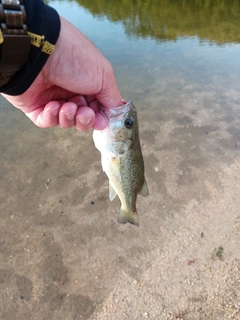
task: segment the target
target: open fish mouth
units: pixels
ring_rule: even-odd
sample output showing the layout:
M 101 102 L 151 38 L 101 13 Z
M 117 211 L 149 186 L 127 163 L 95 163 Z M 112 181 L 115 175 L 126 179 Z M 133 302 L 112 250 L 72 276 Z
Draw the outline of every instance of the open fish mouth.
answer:
M 100 106 L 100 111 L 102 114 L 108 121 L 109 123 L 110 118 L 114 118 L 113 122 L 114 121 L 118 121 L 122 116 L 122 114 L 124 114 L 129 111 L 133 108 L 135 108 L 132 103 L 132 101 L 124 102 L 126 101 L 122 100 L 123 105 L 119 106 L 118 107 L 107 110 Z

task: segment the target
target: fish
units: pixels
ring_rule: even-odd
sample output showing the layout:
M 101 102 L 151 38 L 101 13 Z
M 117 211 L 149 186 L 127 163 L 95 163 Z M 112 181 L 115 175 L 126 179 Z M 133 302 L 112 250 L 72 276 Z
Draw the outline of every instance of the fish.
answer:
M 122 203 L 118 217 L 118 222 L 124 224 L 128 222 L 139 227 L 139 219 L 136 204 L 138 194 L 139 194 L 145 197 L 149 195 L 149 191 L 144 172 L 144 162 L 140 143 L 137 111 L 131 100 L 127 102 L 123 101 L 124 104 L 118 107 L 107 110 L 101 108 L 101 111 L 108 120 L 108 126 L 103 130 L 93 130 L 93 140 L 96 148 L 100 151 L 102 168 L 109 180 L 109 197 L 112 202 L 117 195 Z

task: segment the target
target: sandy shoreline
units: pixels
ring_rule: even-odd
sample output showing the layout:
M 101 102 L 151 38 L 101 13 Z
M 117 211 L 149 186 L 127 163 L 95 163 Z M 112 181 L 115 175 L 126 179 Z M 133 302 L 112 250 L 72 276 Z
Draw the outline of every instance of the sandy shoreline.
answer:
M 129 225 L 118 225 L 117 220 L 119 201 L 108 201 L 108 181 L 101 169 L 100 154 L 94 147 L 90 133 L 80 133 L 74 130 L 62 130 L 58 129 L 42 130 L 36 128 L 20 113 L 1 102 L 7 109 L 1 120 L 0 215 L 0 319 L 68 320 L 87 319 L 159 319 L 210 320 L 240 319 L 240 188 L 239 119 L 237 106 L 230 99 L 231 122 L 225 113 L 218 113 L 217 106 L 208 110 L 204 107 L 198 110 L 198 104 L 203 104 L 202 93 L 191 103 L 183 96 L 185 108 L 181 112 L 174 108 L 167 113 L 163 110 L 156 116 L 143 109 L 140 113 L 141 137 L 146 167 L 146 176 L 150 191 L 149 198 L 139 197 L 138 205 L 140 220 L 140 228 Z M 14 124 L 14 130 L 8 130 L 10 124 Z

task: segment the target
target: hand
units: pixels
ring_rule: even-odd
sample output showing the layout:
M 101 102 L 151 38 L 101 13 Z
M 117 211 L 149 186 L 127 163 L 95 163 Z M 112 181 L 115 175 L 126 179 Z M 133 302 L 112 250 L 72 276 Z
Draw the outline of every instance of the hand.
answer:
M 29 89 L 24 93 L 18 96 L 2 95 L 16 107 L 20 109 L 39 127 L 44 128 L 58 126 L 62 128 L 67 128 L 75 126 L 79 130 L 84 131 L 92 128 L 100 130 L 106 127 L 107 121 L 99 111 L 99 104 L 108 109 L 121 105 L 121 97 L 116 82 L 112 68 L 110 64 L 90 41 L 79 31 L 65 19 L 61 18 L 61 28 L 59 37 L 54 52 L 51 54 L 43 68 Z

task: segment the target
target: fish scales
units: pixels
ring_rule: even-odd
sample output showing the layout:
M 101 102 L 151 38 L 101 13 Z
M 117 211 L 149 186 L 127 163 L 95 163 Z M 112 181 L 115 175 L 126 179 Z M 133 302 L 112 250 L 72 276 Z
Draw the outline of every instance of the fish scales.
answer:
M 129 222 L 138 226 L 139 222 L 136 204 L 138 194 L 145 196 L 149 194 L 147 184 L 144 175 L 144 164 L 139 137 L 137 113 L 136 109 L 131 101 L 121 106 L 107 111 L 103 110 L 102 112 L 107 116 L 109 120 L 107 128 L 101 131 L 94 130 L 93 135 L 93 139 L 96 147 L 101 153 L 102 164 L 103 170 L 107 175 L 109 179 L 109 197 L 111 201 L 118 195 L 121 202 L 121 207 L 118 219 L 119 223 L 124 223 Z

